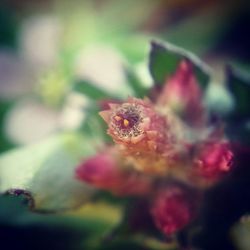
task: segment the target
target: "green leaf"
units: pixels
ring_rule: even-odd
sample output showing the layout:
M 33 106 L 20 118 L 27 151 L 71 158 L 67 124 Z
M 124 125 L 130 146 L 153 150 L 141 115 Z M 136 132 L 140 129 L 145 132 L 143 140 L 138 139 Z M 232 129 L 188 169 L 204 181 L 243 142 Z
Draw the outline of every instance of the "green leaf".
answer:
M 124 34 L 119 36 L 113 37 L 110 39 L 110 43 L 114 45 L 124 56 L 130 65 L 135 65 L 142 62 L 147 58 L 148 52 L 148 42 L 151 38 L 151 36 L 143 34 L 138 34 L 131 36 L 131 34 L 126 33 Z
M 0 35 L 1 33 L 0 39 L 0 43 L 2 47 L 7 47 L 16 48 L 18 43 L 17 44 L 18 36 L 18 19 L 14 10 L 8 4 L 3 1 L 1 1 L 0 8 Z
M 112 142 L 112 141 L 111 137 L 107 134 L 107 125 L 98 113 L 100 110 L 100 109 L 96 104 L 92 104 L 92 109 L 90 110 L 88 110 L 87 117 L 84 121 L 81 127 L 81 130 L 85 133 L 91 136 L 92 139 L 97 141 L 101 140 L 108 143 Z
M 71 133 L 56 135 L 46 140 L 35 145 L 28 146 L 18 149 L 12 150 L 0 156 L 0 191 L 4 192 L 9 189 L 22 189 L 29 190 L 34 197 L 35 201 L 36 209 L 43 210 L 60 210 L 72 208 L 78 206 L 90 198 L 93 192 L 92 188 L 76 180 L 74 176 L 74 169 L 84 157 L 95 153 L 95 147 L 97 142 L 86 136 L 83 136 L 77 133 Z
M 33 213 L 27 205 L 26 195 L 21 194 L 19 195 L 0 195 L 0 220 L 1 242 L 1 246 L 8 246 L 8 249 L 69 249 L 92 249 L 101 243 L 102 236 L 112 229 L 112 227 L 119 221 L 119 213 L 115 216 L 111 213 L 107 213 L 109 207 L 106 208 L 107 212 L 103 214 L 101 209 L 105 209 L 105 206 L 101 206 L 94 204 L 91 206 L 92 216 L 87 215 L 88 210 L 79 214 L 43 214 Z M 114 209 L 110 209 L 113 213 L 117 213 Z M 92 215 L 97 215 L 96 217 Z
M 231 141 L 240 143 L 242 146 L 242 144 L 250 146 L 250 127 L 248 122 L 246 121 L 239 121 L 236 119 L 231 119 L 233 120 L 228 120 L 226 125 L 225 128 L 225 132 L 230 140 Z
M 130 239 L 125 239 L 121 240 L 108 242 L 106 243 L 102 246 L 97 247 L 95 250 L 118 250 L 116 249 L 123 250 L 128 250 L 126 249 L 133 250 L 150 250 L 150 248 L 148 248 L 139 243 L 134 241 Z
M 149 62 L 149 66 L 150 72 L 154 80 L 155 84 L 163 84 L 168 76 L 174 73 L 179 63 L 182 59 L 186 59 L 192 62 L 194 66 L 195 73 L 202 87 L 204 88 L 207 86 L 210 76 L 210 68 L 197 57 L 193 54 L 183 49 L 173 45 L 169 43 L 162 43 L 154 41 L 151 44 L 151 49 Z
M 226 69 L 226 85 L 228 89 L 231 93 L 234 99 L 234 107 L 232 111 L 229 115 L 230 118 L 237 119 L 249 119 L 250 117 L 250 74 L 238 68 L 233 67 L 229 65 Z
M 180 249 L 175 241 L 168 243 L 149 237 L 151 236 L 141 234 L 137 234 L 133 233 L 128 237 L 117 237 L 117 239 L 113 239 L 110 241 L 104 242 L 106 243 L 94 249 L 97 250 L 117 250 L 117 249 L 121 250 L 125 250 L 129 249 L 134 250 L 175 250 Z
M 250 128 L 249 124 L 250 114 L 250 74 L 244 71 L 237 67 L 229 66 L 229 64 L 226 68 L 226 87 L 230 95 L 233 102 L 231 103 L 233 104 L 230 110 L 226 113 L 225 117 L 227 121 L 225 129 L 227 136 L 231 141 L 238 142 L 245 145 L 250 145 Z
M 10 101 L 0 100 L 0 151 L 1 153 L 14 147 L 15 146 L 8 138 L 8 136 L 6 136 L 6 133 L 4 125 L 4 121 L 5 117 L 12 105 L 12 102 Z
M 72 90 L 85 95 L 93 100 L 110 99 L 116 99 L 112 95 L 108 93 L 104 90 L 85 80 L 81 80 L 83 81 L 76 81 L 74 85 L 73 86 Z

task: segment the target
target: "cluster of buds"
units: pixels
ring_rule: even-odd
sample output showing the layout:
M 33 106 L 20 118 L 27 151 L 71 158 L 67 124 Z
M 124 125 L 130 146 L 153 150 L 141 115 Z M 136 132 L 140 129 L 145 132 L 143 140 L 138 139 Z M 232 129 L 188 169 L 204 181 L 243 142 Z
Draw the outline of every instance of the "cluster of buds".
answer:
M 76 175 L 79 180 L 89 183 L 99 188 L 108 190 L 117 195 L 123 196 L 128 195 L 148 197 L 151 201 L 151 215 L 157 227 L 166 235 L 172 234 L 185 227 L 195 216 L 204 189 L 219 181 L 225 174 L 229 173 L 232 167 L 233 154 L 228 143 L 221 132 L 219 136 L 212 136 L 208 131 L 207 121 L 208 117 L 206 109 L 202 101 L 202 91 L 195 76 L 192 63 L 185 59 L 179 63 L 175 73 L 166 80 L 161 92 L 156 100 L 152 101 L 148 98 L 140 99 L 130 97 L 125 101 L 121 103 L 110 102 L 107 109 L 99 113 L 108 126 L 107 133 L 113 138 L 114 146 L 109 146 L 98 154 L 82 162 L 76 169 Z M 194 136 L 194 128 L 200 132 Z M 211 133 L 216 134 L 216 126 Z M 191 190 L 195 190 L 195 199 L 193 194 Z

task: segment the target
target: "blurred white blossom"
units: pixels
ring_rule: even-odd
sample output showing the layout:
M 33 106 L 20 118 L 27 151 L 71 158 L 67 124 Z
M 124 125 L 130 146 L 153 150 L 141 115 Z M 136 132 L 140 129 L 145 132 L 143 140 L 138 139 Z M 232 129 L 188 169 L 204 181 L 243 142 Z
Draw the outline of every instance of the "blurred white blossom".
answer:
M 85 49 L 80 52 L 76 60 L 75 73 L 78 78 L 83 79 L 89 80 L 99 87 L 108 91 L 112 93 L 123 95 L 128 93 L 128 88 L 126 85 L 124 70 L 124 61 L 121 55 L 114 49 L 107 46 L 101 45 L 96 45 Z
M 21 28 L 20 37 L 20 50 L 25 59 L 29 62 L 43 68 L 47 68 L 54 65 L 57 61 L 58 53 L 60 47 L 59 45 L 60 39 L 60 35 L 62 31 L 59 20 L 54 16 L 44 15 L 36 16 L 27 18 L 23 23 Z
M 59 126 L 58 117 L 59 117 L 59 113 L 48 108 L 36 101 L 31 99 L 28 99 L 17 102 L 9 112 L 5 120 L 5 130 L 8 137 L 15 143 L 23 145 L 32 143 L 36 142 L 45 137 L 51 134 L 57 130 Z
M 67 96 L 65 105 L 60 115 L 60 124 L 61 128 L 65 129 L 70 130 L 78 129 L 84 121 L 86 114 L 87 113 L 83 111 L 88 107 L 89 103 L 88 98 L 83 95 L 72 92 Z
M 16 54 L 10 50 L 1 49 L 0 52 L 0 97 L 6 99 L 11 98 L 15 98 L 15 97 L 29 92 L 32 87 L 34 83 L 34 75 L 31 67 L 23 62 L 21 58 Z

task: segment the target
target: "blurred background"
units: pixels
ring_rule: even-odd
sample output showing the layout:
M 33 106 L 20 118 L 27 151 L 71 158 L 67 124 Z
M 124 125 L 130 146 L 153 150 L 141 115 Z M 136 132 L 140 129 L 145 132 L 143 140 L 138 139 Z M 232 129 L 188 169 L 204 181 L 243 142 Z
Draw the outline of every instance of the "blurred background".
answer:
M 132 76 L 146 87 L 153 85 L 148 70 L 148 56 L 151 39 L 159 39 L 171 42 L 195 53 L 216 70 L 216 81 L 224 83 L 223 70 L 226 62 L 250 70 L 250 2 L 246 0 L 202 0 L 88 0 L 67 1 L 63 0 L 0 0 L 0 153 L 6 154 L 12 149 L 27 148 L 26 159 L 32 152 L 29 148 L 62 132 L 82 131 L 84 123 L 86 131 L 89 125 L 86 121 L 86 111 L 92 107 L 92 103 L 106 96 L 110 97 L 125 98 L 134 93 L 127 85 Z M 93 229 L 85 224 L 78 225 L 75 217 L 62 222 L 56 218 L 30 217 L 34 222 L 31 228 L 29 223 L 25 230 L 15 229 L 19 240 L 24 239 L 25 244 L 30 243 L 28 235 L 35 228 L 33 238 L 40 237 L 47 231 L 49 248 L 45 244 L 41 249 L 81 249 L 79 246 L 73 248 L 71 240 L 78 241 Z M 103 212 L 113 226 L 120 218 L 120 209 L 107 207 L 102 204 L 95 209 Z M 3 201 L 0 219 L 4 221 L 9 207 L 16 207 L 16 201 Z M 10 240 L 8 232 L 12 233 L 13 228 L 4 227 L 0 225 L 0 236 Z M 51 195 L 39 197 L 38 204 L 47 208 L 47 202 Z M 93 87 L 82 90 L 75 86 L 80 82 L 85 82 Z M 241 249 L 250 249 L 246 237 L 239 244 Z M 97 235 L 111 226 L 104 223 L 98 226 Z M 80 212 L 88 217 L 92 209 L 91 206 Z M 53 208 L 64 201 L 64 198 L 48 206 Z M 64 238 L 68 241 L 58 246 L 58 239 Z M 249 232 L 249 221 L 241 231 Z M 6 162 L 17 161 L 12 155 Z M 89 124 L 99 131 L 94 121 Z M 40 195 L 38 189 L 35 185 L 34 192 Z M 125 249 L 132 249 L 130 245 L 125 245 Z M 106 249 L 118 249 L 117 246 L 110 247 Z M 44 224 L 47 219 L 50 226 Z M 68 225 L 74 224 L 74 230 Z M 98 131 L 93 137 L 98 137 Z M 5 221 L 2 225 L 9 225 Z M 64 231 L 57 230 L 64 227 Z M 153 249 L 166 249 L 158 247 Z
M 66 98 L 73 84 L 76 79 L 86 79 L 116 95 L 125 97 L 130 94 L 126 87 L 124 68 L 128 65 L 133 68 L 136 75 L 141 78 L 145 84 L 150 85 L 151 81 L 147 69 L 147 54 L 149 50 L 149 43 L 152 38 L 159 38 L 183 47 L 197 54 L 219 71 L 225 62 L 231 62 L 249 68 L 250 58 L 250 30 L 249 1 L 228 1 L 208 0 L 204 1 L 188 0 L 169 1 L 159 0 L 153 1 L 147 0 L 141 1 L 123 0 L 76 1 L 52 0 L 40 1 L 27 1 L 1 0 L 0 7 L 0 116 L 1 121 L 0 136 L 0 153 L 17 146 L 36 142 L 60 129 L 75 129 L 82 121 L 83 115 L 76 111 L 79 104 L 75 97 Z

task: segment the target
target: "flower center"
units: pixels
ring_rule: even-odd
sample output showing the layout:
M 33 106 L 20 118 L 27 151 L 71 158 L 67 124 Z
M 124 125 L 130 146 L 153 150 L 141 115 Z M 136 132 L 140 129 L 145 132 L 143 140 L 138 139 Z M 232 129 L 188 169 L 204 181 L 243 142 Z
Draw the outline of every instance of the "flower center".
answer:
M 134 136 L 138 136 L 141 132 L 139 126 L 139 125 L 142 121 L 141 112 L 140 108 L 138 105 L 128 104 L 124 104 L 116 110 L 113 114 L 111 118 L 111 124 L 112 128 L 116 131 L 116 134 L 122 137 L 126 136 L 130 137 Z

